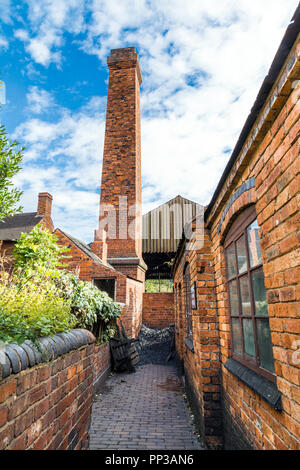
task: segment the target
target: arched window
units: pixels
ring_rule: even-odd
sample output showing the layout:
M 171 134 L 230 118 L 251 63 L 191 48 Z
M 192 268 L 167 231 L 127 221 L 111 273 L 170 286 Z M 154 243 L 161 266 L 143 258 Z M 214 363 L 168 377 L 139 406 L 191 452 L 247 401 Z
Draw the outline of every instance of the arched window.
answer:
M 190 270 L 190 265 L 187 263 L 185 266 L 183 274 L 184 288 L 185 307 L 186 319 L 186 333 L 187 337 L 191 340 L 193 339 L 192 318 L 191 297 L 191 291 Z
M 233 357 L 270 379 L 274 379 L 274 365 L 265 288 L 259 234 L 259 227 L 257 223 L 255 208 L 251 206 L 238 216 L 227 235 L 224 243 L 227 273 L 227 282 L 229 297 L 233 353 Z

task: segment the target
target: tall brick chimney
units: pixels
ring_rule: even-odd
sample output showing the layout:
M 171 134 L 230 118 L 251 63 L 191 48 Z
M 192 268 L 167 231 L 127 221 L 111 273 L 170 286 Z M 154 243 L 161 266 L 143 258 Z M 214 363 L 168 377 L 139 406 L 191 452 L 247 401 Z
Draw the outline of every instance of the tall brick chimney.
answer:
M 113 49 L 107 61 L 110 72 L 107 103 L 105 135 L 102 174 L 100 204 L 99 231 L 95 231 L 95 241 L 101 240 L 103 227 L 107 232 L 107 258 L 109 263 L 126 273 L 139 278 L 138 268 L 144 272 L 146 267 L 142 259 L 142 220 L 141 207 L 142 201 L 141 178 L 141 139 L 140 116 L 140 86 L 142 79 L 137 52 L 134 47 L 118 49 Z M 105 221 L 115 222 L 115 233 L 110 232 L 108 224 L 105 228 Z M 108 209 L 109 205 L 114 209 L 111 213 Z
M 43 220 L 42 224 L 52 232 L 54 228 L 51 216 L 52 205 L 52 201 L 53 199 L 52 195 L 47 192 L 43 192 L 38 194 L 38 200 L 37 215 L 39 216 L 43 216 Z

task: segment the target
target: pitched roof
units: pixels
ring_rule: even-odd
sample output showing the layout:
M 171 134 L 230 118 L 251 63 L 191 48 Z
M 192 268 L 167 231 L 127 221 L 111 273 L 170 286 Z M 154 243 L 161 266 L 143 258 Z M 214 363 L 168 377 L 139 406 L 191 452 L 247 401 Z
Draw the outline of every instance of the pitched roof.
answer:
M 79 249 L 83 252 L 96 263 L 102 266 L 104 266 L 116 271 L 115 268 L 108 263 L 104 263 L 91 249 L 90 246 L 58 228 L 54 231 L 56 232 L 58 230 L 65 236 Z
M 39 223 L 43 218 L 43 216 L 38 216 L 36 211 L 31 213 L 24 213 L 16 214 L 12 217 L 8 217 L 0 221 L 0 240 L 10 240 L 8 241 L 16 240 L 20 237 L 21 233 L 25 232 L 27 233 Z

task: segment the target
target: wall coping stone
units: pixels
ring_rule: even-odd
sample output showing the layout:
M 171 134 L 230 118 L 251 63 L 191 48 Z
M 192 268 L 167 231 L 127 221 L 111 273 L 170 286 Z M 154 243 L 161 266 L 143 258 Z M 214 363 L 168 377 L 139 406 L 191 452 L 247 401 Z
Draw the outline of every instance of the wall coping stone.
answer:
M 54 334 L 53 336 L 43 337 L 38 339 L 40 350 L 29 340 L 27 340 L 20 345 L 14 342 L 5 345 L 0 351 L 0 380 L 6 378 L 12 374 L 16 374 L 30 367 L 32 367 L 40 363 L 45 363 L 54 359 L 73 350 L 95 342 L 96 340 L 94 336 L 90 331 L 83 329 L 75 329 L 70 331 L 61 333 Z

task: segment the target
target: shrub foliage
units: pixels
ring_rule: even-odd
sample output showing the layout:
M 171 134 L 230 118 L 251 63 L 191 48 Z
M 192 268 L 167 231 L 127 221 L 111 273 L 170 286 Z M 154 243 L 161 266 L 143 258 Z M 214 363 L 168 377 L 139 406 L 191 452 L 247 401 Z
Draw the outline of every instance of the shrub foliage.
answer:
M 15 141 L 9 142 L 4 126 L 0 126 L 0 220 L 5 217 L 13 215 L 16 212 L 20 212 L 22 208 L 18 205 L 22 192 L 13 187 L 12 179 L 19 171 L 21 162 L 23 157 L 23 153 L 24 148 L 18 148 L 19 144 Z
M 89 282 L 79 280 L 76 274 L 64 270 L 61 262 L 66 256 L 66 249 L 59 246 L 56 237 L 38 224 L 29 234 L 23 233 L 15 245 L 13 253 L 15 270 L 11 276 L 4 272 L 0 273 L 0 339 L 6 343 L 13 341 L 21 343 L 28 338 L 34 342 L 40 337 L 49 335 L 76 327 L 86 328 L 94 333 L 98 341 L 106 341 L 114 335 L 116 322 L 121 313 L 120 305 L 112 301 L 107 293 L 101 291 Z

